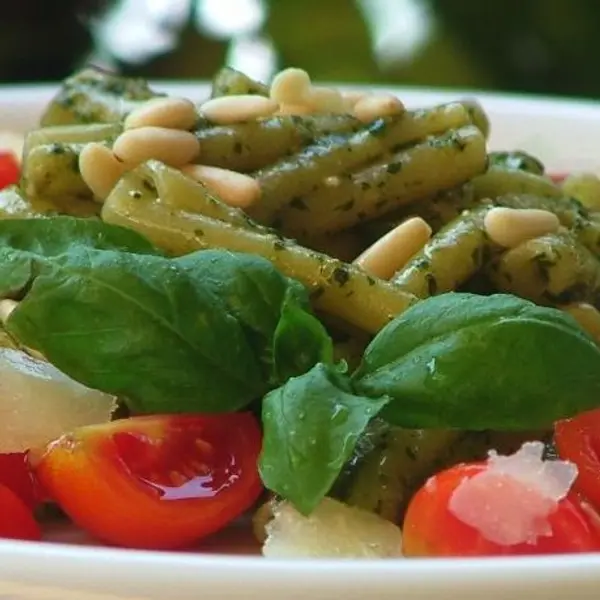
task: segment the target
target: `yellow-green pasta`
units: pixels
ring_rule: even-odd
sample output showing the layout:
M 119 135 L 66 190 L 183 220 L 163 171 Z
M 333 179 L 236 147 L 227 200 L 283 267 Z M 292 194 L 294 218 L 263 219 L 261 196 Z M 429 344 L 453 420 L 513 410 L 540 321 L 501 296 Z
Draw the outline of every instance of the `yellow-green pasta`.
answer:
M 413 257 L 406 266 L 393 276 L 392 282 L 404 290 L 422 298 L 455 290 L 469 279 L 486 263 L 492 245 L 483 226 L 484 217 L 488 207 L 478 207 L 458 217 L 435 235 L 418 254 Z
M 48 105 L 41 119 L 41 126 L 94 123 L 108 123 L 119 122 L 132 110 L 144 102 L 155 97 L 163 95 L 151 90 L 145 80 L 118 76 L 96 69 L 85 69 L 66 79 L 58 93 Z
M 219 248 L 260 255 L 268 259 L 283 273 L 302 282 L 311 293 L 315 308 L 330 313 L 368 332 L 374 333 L 413 303 L 415 298 L 387 282 L 372 277 L 356 267 L 303 247 L 274 233 L 244 229 L 198 214 L 174 209 L 166 204 L 151 199 L 152 191 L 132 187 L 131 181 L 125 178 L 115 188 L 103 206 L 102 217 L 107 222 L 135 229 L 170 254 L 179 255 L 206 248 Z
M 306 236 L 308 232 L 317 233 L 333 232 L 352 227 L 362 222 L 380 217 L 420 199 L 425 199 L 442 190 L 458 186 L 484 170 L 486 163 L 485 139 L 479 130 L 472 125 L 437 136 L 396 154 L 391 160 L 339 178 L 322 186 L 315 192 L 297 200 L 278 216 L 277 224 L 285 234 L 293 237 Z
M 527 194 L 551 197 L 559 197 L 564 194 L 559 187 L 547 177 L 522 170 L 509 170 L 504 168 L 492 167 L 485 173 L 473 178 L 474 193 L 477 199 L 494 198 L 508 194 Z
M 195 133 L 201 145 L 201 154 L 199 158 L 203 164 L 244 172 L 248 172 L 262 168 L 312 142 L 317 138 L 326 135 L 356 131 L 363 125 L 351 115 L 324 114 L 309 116 L 283 115 L 260 119 L 232 125 L 214 126 L 198 129 Z
M 211 98 L 235 95 L 254 95 L 269 96 L 269 86 L 259 82 L 239 71 L 230 67 L 224 67 L 217 72 L 213 79 L 212 83 Z
M 469 115 L 461 104 L 439 106 L 419 113 L 404 113 L 398 116 L 375 120 L 351 136 L 332 136 L 316 140 L 313 144 L 259 171 L 255 175 L 261 186 L 262 192 L 261 202 L 253 208 L 252 215 L 260 222 L 271 223 L 281 208 L 319 186 L 329 177 L 351 172 L 361 165 L 365 165 L 384 155 L 387 151 L 400 148 L 434 134 L 446 131 L 456 124 L 460 126 L 469 124 Z
M 562 305 L 574 302 L 586 302 L 600 308 L 600 262 L 588 249 L 583 246 L 571 232 L 564 231 L 533 239 L 507 251 L 489 265 L 489 276 L 499 290 L 526 298 L 540 304 L 549 305 Z

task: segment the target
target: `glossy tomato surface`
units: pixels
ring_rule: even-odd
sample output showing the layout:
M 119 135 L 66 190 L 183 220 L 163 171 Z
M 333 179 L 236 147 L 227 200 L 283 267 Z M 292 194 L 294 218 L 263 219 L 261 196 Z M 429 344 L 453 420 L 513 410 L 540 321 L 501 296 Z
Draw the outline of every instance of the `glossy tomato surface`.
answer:
M 253 505 L 262 489 L 257 469 L 257 463 L 261 445 L 261 433 L 255 418 L 249 413 L 218 415 L 145 416 L 119 420 L 108 424 L 81 428 L 51 444 L 36 462 L 35 471 L 43 487 L 75 523 L 98 538 L 112 544 L 135 548 L 168 549 L 188 546 L 225 526 Z
M 578 468 L 578 475 L 574 486 L 600 511 L 600 408 L 559 422 L 555 426 L 555 443 L 559 454 L 561 458 L 572 461 Z
M 474 525 L 461 517 L 451 509 L 452 497 L 463 483 L 484 472 L 488 467 L 486 463 L 458 465 L 432 477 L 415 495 L 408 508 L 403 528 L 404 552 L 407 556 L 436 557 L 465 557 L 562 553 L 600 551 L 600 521 L 592 509 L 581 502 L 575 493 L 571 493 L 556 503 L 555 508 L 547 516 L 539 517 L 545 521 L 532 524 L 537 528 L 542 527 L 543 534 L 533 535 L 526 541 L 502 543 L 492 536 L 486 535 L 485 529 Z M 464 507 L 469 514 L 481 517 L 481 522 L 494 525 L 494 520 L 498 523 L 501 534 L 510 538 L 516 531 L 503 523 L 503 515 L 510 514 L 514 519 L 517 535 L 520 535 L 522 525 L 534 512 L 528 512 L 540 501 L 534 490 L 511 478 L 498 478 L 488 489 L 480 489 L 472 496 L 471 505 Z M 518 511 L 523 511 L 524 520 L 518 519 Z

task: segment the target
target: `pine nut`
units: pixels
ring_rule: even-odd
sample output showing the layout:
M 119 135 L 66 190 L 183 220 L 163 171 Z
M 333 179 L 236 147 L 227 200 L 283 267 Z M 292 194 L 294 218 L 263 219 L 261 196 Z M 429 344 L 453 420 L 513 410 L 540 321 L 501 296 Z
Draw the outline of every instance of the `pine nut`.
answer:
M 306 115 L 312 113 L 311 109 L 308 105 L 294 104 L 281 104 L 277 114 L 284 115 Z
M 344 105 L 340 91 L 333 88 L 321 87 L 313 87 L 310 91 L 309 96 L 307 101 L 309 106 L 316 112 L 329 113 L 340 113 L 344 112 Z
M 199 155 L 200 147 L 197 139 L 191 132 L 155 127 L 142 127 L 138 129 L 130 129 L 119 136 L 113 146 L 113 152 L 121 160 L 131 166 L 137 165 L 152 159 L 158 160 L 170 166 L 178 167 L 190 163 Z
M 356 90 L 349 90 L 345 91 L 342 91 L 342 98 L 345 111 L 349 113 L 353 113 L 355 105 L 361 100 L 369 95 L 368 93 L 362 91 Z
M 100 143 L 94 142 L 85 145 L 79 156 L 79 170 L 83 180 L 92 192 L 96 200 L 102 202 L 106 199 L 114 187 L 126 170 L 126 165 L 119 161 L 109 148 Z
M 585 303 L 574 303 L 561 307 L 561 309 L 571 315 L 588 334 L 598 342 L 600 342 L 600 312 L 592 305 Z
M 491 240 L 502 247 L 513 248 L 526 241 L 558 231 L 560 224 L 558 217 L 552 212 L 536 209 L 517 209 L 502 207 L 494 207 L 484 217 L 484 227 Z
M 276 102 L 281 104 L 302 105 L 307 101 L 311 88 L 311 81 L 309 75 L 305 70 L 296 68 L 287 68 L 276 74 L 272 81 L 270 89 L 270 97 Z
M 156 98 L 151 100 L 134 110 L 125 118 L 124 125 L 125 130 L 149 126 L 162 127 L 170 129 L 183 130 L 188 130 L 192 128 L 196 122 L 198 118 L 195 106 L 190 100 L 183 98 L 170 97 L 166 98 Z
M 19 303 L 16 301 L 9 299 L 0 300 L 0 321 L 4 324 L 6 324 L 10 316 L 14 309 L 16 309 Z
M 432 231 L 430 226 L 420 217 L 413 217 L 397 226 L 364 251 L 354 262 L 371 275 L 384 279 L 389 279 L 409 261 L 431 238 Z
M 258 182 L 250 176 L 233 171 L 216 167 L 199 165 L 188 165 L 180 169 L 184 174 L 202 183 L 216 194 L 222 201 L 231 206 L 241 208 L 246 208 L 251 205 L 259 199 L 261 191 Z
M 370 122 L 377 118 L 399 115 L 405 112 L 405 108 L 403 104 L 397 97 L 392 94 L 384 93 L 374 93 L 368 95 L 357 101 L 354 107 L 353 113 L 356 118 L 363 122 Z
M 272 99 L 256 95 L 238 95 L 215 98 L 207 101 L 200 106 L 199 110 L 202 115 L 210 121 L 216 124 L 233 124 L 258 118 L 270 116 L 279 109 L 279 104 Z

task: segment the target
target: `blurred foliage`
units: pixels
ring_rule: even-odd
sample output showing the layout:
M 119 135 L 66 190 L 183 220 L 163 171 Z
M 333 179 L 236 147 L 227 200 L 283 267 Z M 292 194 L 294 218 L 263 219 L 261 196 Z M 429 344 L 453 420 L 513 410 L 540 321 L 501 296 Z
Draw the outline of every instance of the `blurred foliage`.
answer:
M 274 49 L 274 69 L 292 65 L 306 68 L 315 79 L 377 83 L 463 87 L 594 97 L 600 97 L 600 80 L 596 75 L 596 37 L 600 22 L 600 2 L 596 0 L 504 0 L 500 3 L 478 0 L 413 0 L 412 5 L 427 17 L 426 33 L 411 48 L 407 47 L 406 30 L 410 23 L 406 0 L 262 0 L 265 15 L 257 30 L 242 35 L 263 41 Z M 101 57 L 124 72 L 149 77 L 188 78 L 208 78 L 231 57 L 236 40 L 197 24 L 192 11 L 187 22 L 173 29 L 175 43 L 172 50 L 140 62 L 118 58 L 110 47 L 95 48 L 89 32 L 89 13 L 100 15 L 101 4 L 111 5 L 111 0 L 21 0 L 11 4 L 0 20 L 0 81 L 48 80 L 62 77 L 90 57 Z M 402 46 L 404 51 L 382 57 L 377 28 L 367 15 L 386 4 L 388 20 L 400 25 L 397 35 L 389 27 L 387 44 Z M 233 0 L 221 0 L 222 4 L 233 5 Z

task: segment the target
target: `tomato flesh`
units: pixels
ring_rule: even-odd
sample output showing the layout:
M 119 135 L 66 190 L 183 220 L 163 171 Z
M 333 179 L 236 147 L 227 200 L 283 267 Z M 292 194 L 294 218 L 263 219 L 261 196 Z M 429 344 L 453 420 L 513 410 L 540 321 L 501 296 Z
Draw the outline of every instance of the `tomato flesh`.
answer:
M 600 409 L 596 409 L 556 423 L 555 428 L 555 443 L 559 456 L 574 463 L 578 469 L 578 474 L 574 487 L 585 496 L 596 508 L 600 510 Z
M 451 509 L 451 499 L 459 485 L 486 470 L 486 463 L 458 465 L 432 477 L 413 497 L 406 514 L 403 531 L 404 555 L 416 557 L 462 557 L 545 554 L 600 551 L 600 520 L 591 508 L 581 502 L 577 495 L 572 492 L 556 503 L 555 509 L 546 517 L 547 534 L 536 536 L 535 540 L 504 544 L 492 539 L 479 529 L 460 518 Z M 526 496 L 528 491 L 523 484 L 513 480 L 505 486 L 500 485 L 488 488 L 488 498 L 501 503 L 505 502 L 518 511 L 521 495 Z M 484 511 L 489 510 L 483 497 L 481 504 L 472 506 L 472 510 Z
M 0 485 L 0 538 L 5 538 L 35 541 L 41 539 L 41 533 L 39 525 L 35 520 L 31 511 L 17 495 L 10 489 L 4 485 Z
M 0 189 L 17 183 L 20 176 L 20 167 L 17 159 L 12 152 L 8 152 L 0 151 Z
M 5 486 L 14 492 L 29 508 L 33 509 L 40 502 L 40 495 L 39 490 L 28 462 L 27 453 L 21 452 L 17 453 L 0 453 L 0 484 Z
M 163 549 L 185 547 L 222 528 L 251 507 L 260 495 L 262 488 L 257 468 L 257 462 L 261 447 L 261 433 L 255 418 L 249 414 L 236 413 L 223 415 L 193 415 L 136 417 L 98 426 L 84 427 L 50 445 L 34 467 L 42 486 L 78 526 L 105 542 L 128 547 Z

